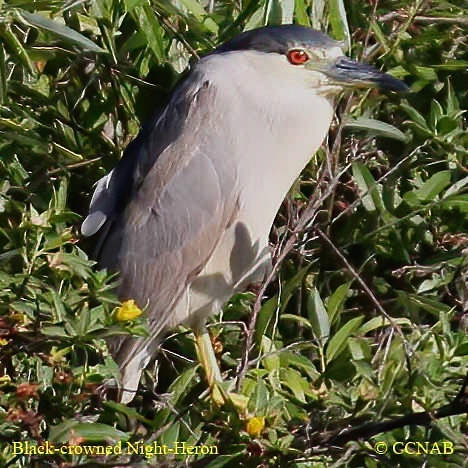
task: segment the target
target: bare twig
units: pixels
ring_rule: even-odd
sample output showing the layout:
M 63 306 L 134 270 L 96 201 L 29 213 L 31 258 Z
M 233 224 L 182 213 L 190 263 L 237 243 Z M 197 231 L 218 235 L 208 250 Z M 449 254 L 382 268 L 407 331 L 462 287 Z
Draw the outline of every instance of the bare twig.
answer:
M 47 175 L 52 175 L 56 173 L 58 173 L 66 169 L 67 170 L 74 169 L 92 164 L 100 160 L 101 158 L 102 157 L 97 157 L 95 158 L 71 164 L 57 168 L 53 169 L 47 171 Z
M 452 416 L 468 413 L 468 376 L 467 374 L 459 392 L 452 402 L 437 409 L 431 412 L 427 411 L 414 413 L 410 414 L 384 422 L 364 424 L 356 427 L 324 434 L 320 436 L 321 440 L 319 445 L 343 445 L 352 440 L 367 439 L 376 435 L 407 426 L 429 426 L 433 421 Z
M 393 319 L 385 310 L 376 297 L 372 291 L 362 278 L 360 274 L 356 270 L 338 248 L 326 234 L 320 229 L 316 226 L 315 230 L 318 234 L 333 251 L 339 258 L 348 270 L 360 285 L 364 291 L 371 300 L 376 308 L 380 313 L 383 316 L 389 321 L 393 328 L 397 330 L 401 337 L 404 342 L 406 341 L 399 325 L 395 323 Z
M 468 18 L 464 17 L 433 17 L 416 15 L 412 19 L 413 23 L 426 24 L 438 24 L 461 25 L 468 26 Z M 395 21 L 404 22 L 408 20 L 408 15 L 398 12 L 391 12 L 378 18 L 380 22 L 388 22 Z

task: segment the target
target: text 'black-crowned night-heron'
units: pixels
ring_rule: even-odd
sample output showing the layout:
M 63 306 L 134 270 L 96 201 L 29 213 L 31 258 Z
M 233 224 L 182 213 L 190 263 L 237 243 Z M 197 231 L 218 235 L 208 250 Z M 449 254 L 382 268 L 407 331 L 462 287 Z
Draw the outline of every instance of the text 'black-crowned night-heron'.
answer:
M 329 129 L 334 113 L 334 98 L 346 87 L 378 86 L 387 90 L 401 91 L 407 88 L 402 82 L 367 65 L 345 58 L 339 44 L 321 32 L 297 25 L 285 25 L 248 31 L 231 40 L 200 60 L 174 90 L 166 107 L 147 122 L 115 168 L 99 181 L 91 201 L 89 214 L 82 226 L 82 233 L 87 236 L 101 232 L 98 260 L 101 266 L 120 271 L 121 281 L 118 293 L 122 300 L 133 299 L 148 315 L 151 337 L 126 337 L 113 346 L 114 357 L 121 370 L 122 402 L 133 399 L 142 372 L 156 352 L 165 332 L 181 323 L 187 324 L 195 334 L 198 355 L 212 387 L 222 380 L 205 326 L 206 318 L 219 310 L 232 294 L 263 278 L 271 265 L 268 237 L 275 216 L 290 187 L 322 143 Z

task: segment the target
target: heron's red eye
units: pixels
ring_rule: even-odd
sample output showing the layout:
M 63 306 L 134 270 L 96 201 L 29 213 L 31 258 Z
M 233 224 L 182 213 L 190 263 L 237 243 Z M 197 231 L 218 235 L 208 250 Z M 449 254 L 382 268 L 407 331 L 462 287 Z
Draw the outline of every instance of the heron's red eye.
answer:
M 291 49 L 293 50 L 289 50 L 287 54 L 287 58 L 290 63 L 294 65 L 300 65 L 306 63 L 310 59 L 308 55 L 304 50 L 298 49 Z

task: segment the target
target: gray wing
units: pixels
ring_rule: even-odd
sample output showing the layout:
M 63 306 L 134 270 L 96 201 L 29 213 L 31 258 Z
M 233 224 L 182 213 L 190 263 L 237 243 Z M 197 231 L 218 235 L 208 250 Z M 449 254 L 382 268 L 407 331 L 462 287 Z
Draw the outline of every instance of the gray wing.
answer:
M 173 96 L 168 106 L 139 136 L 129 148 L 121 163 L 108 175 L 99 181 L 90 205 L 90 214 L 83 224 L 82 233 L 89 235 L 101 230 L 99 261 L 101 266 L 119 270 L 121 274 L 119 295 L 122 300 L 134 299 L 149 315 L 152 338 L 156 339 L 171 320 L 171 312 L 191 282 L 205 265 L 234 215 L 237 208 L 236 173 L 232 158 L 226 157 L 226 142 L 214 139 L 218 119 L 216 111 L 212 106 L 216 99 L 216 89 L 206 80 L 200 87 L 200 78 L 188 78 Z M 133 359 L 147 360 L 148 356 L 142 357 L 149 345 L 148 340 L 127 340 L 119 348 L 121 366 L 128 367 Z M 142 368 L 141 362 L 135 367 Z

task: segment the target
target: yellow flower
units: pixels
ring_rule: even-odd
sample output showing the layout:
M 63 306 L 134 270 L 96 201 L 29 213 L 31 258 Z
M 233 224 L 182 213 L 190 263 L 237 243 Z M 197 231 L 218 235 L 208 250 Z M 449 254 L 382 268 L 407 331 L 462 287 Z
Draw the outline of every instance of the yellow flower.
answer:
M 246 426 L 246 429 L 249 435 L 253 437 L 258 437 L 261 433 L 263 430 L 265 426 L 265 417 L 252 417 L 254 418 L 249 419 Z
M 121 307 L 117 308 L 115 312 L 115 317 L 117 321 L 121 322 L 133 320 L 144 312 L 137 306 L 134 300 L 128 300 L 123 302 Z
M 0 339 L 0 346 L 5 346 L 10 342 L 7 339 L 1 338 Z

